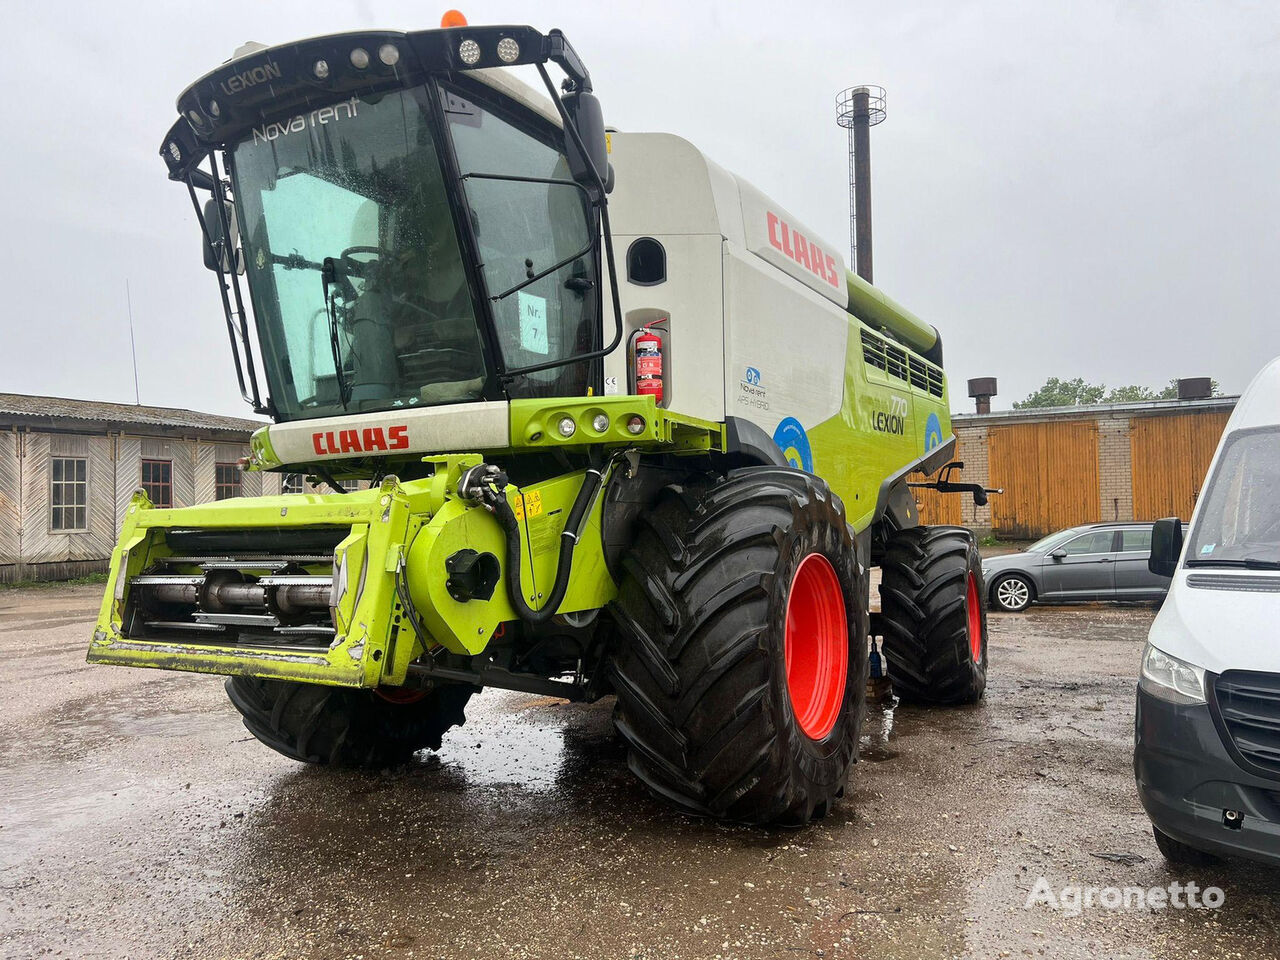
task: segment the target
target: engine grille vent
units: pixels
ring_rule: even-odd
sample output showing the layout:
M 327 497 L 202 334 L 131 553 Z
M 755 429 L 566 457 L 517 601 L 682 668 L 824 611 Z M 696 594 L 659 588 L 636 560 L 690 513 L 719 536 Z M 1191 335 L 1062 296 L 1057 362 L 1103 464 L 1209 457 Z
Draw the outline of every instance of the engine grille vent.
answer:
M 1280 592 L 1280 577 L 1219 574 L 1190 574 L 1185 581 L 1189 587 L 1200 589 L 1209 589 L 1239 592 Z
M 1250 767 L 1268 776 L 1280 778 L 1280 674 L 1257 672 L 1227 671 L 1215 679 L 1212 684 L 1218 715 L 1229 742 Z
M 863 328 L 860 332 L 864 362 L 933 396 L 942 398 L 944 378 L 940 369 Z

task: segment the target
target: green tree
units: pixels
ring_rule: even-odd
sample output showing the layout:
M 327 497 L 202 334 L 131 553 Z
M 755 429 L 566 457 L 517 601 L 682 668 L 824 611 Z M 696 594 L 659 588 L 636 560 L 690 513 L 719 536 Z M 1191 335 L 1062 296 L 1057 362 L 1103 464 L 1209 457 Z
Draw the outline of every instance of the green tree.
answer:
M 1078 406 L 1102 403 L 1118 403 L 1176 399 L 1178 395 L 1178 379 L 1173 377 L 1163 389 L 1155 390 L 1142 385 L 1131 385 L 1108 389 L 1103 385 L 1090 384 L 1078 377 L 1072 380 L 1063 380 L 1051 376 L 1042 387 L 1032 393 L 1026 399 L 1013 402 L 1014 409 L 1027 409 L 1062 406 Z M 1221 396 L 1222 392 L 1217 381 L 1212 379 L 1212 396 Z
M 1175 380 L 1172 396 L 1168 395 L 1168 388 L 1158 392 L 1141 385 L 1132 385 L 1111 389 L 1105 396 L 1101 402 L 1110 403 L 1135 402 L 1176 398 L 1177 394 L 1177 389 Z
M 1096 404 L 1100 402 L 1105 392 L 1105 386 L 1086 383 L 1081 377 L 1066 381 L 1051 376 L 1042 387 L 1032 393 L 1024 401 L 1015 401 L 1012 406 L 1017 409 Z

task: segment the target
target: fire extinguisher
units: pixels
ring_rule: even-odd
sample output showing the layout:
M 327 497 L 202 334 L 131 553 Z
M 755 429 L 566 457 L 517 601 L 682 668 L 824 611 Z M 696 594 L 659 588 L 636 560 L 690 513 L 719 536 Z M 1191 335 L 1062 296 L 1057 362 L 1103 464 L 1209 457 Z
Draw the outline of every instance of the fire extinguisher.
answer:
M 642 332 L 634 339 L 634 354 L 635 388 L 637 395 L 652 395 L 660 407 L 663 401 L 663 342 L 660 336 L 651 329 L 652 324 L 645 324 Z

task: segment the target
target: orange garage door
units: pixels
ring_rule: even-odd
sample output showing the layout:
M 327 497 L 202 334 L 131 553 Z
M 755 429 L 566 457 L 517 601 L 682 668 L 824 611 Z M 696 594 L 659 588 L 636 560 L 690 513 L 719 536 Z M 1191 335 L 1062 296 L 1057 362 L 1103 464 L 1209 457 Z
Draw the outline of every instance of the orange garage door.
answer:
M 1059 529 L 1100 519 L 1097 423 L 1093 421 L 1064 421 L 991 426 L 989 430 L 989 486 L 1004 488 L 1004 494 L 991 496 L 993 527 L 998 536 L 1022 539 L 1037 538 Z
M 962 525 L 962 498 L 969 495 L 952 493 L 944 494 L 930 488 L 915 488 L 913 492 L 917 503 L 920 523 L 926 525 Z M 930 478 L 926 478 L 922 475 L 913 475 L 912 480 L 938 479 L 936 474 Z
M 1201 413 L 1133 418 L 1130 431 L 1133 484 L 1134 519 L 1144 521 L 1173 516 L 1189 519 L 1209 465 L 1229 416 L 1228 410 Z

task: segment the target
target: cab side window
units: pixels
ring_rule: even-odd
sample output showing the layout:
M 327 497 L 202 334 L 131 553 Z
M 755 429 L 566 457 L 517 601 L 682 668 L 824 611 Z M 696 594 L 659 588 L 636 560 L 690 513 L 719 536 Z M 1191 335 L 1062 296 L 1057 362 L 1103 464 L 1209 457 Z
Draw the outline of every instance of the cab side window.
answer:
M 596 269 L 591 249 L 594 226 L 592 210 L 584 192 L 572 182 L 568 162 L 561 150 L 458 91 L 447 89 L 446 112 L 467 200 L 503 355 L 508 369 L 554 362 L 593 349 L 595 333 L 591 322 L 595 314 Z M 586 391 L 587 364 L 572 364 L 526 374 L 507 384 L 512 396 L 577 395 Z
M 1114 531 L 1107 530 L 1090 533 L 1074 539 L 1067 543 L 1063 548 L 1068 555 L 1077 555 L 1113 552 Z

